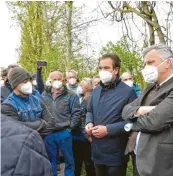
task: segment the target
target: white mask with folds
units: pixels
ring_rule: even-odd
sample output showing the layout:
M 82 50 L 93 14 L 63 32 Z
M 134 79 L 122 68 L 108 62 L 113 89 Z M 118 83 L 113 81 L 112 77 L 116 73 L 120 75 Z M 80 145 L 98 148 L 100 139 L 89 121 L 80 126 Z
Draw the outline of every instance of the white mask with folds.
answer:
M 63 85 L 64 84 L 60 81 L 55 81 L 52 83 L 52 87 L 56 89 L 60 89 Z
M 33 88 L 31 82 L 26 82 L 28 83 L 23 84 L 20 89 L 20 91 L 24 94 L 29 95 L 27 94 L 32 94 L 32 90 Z

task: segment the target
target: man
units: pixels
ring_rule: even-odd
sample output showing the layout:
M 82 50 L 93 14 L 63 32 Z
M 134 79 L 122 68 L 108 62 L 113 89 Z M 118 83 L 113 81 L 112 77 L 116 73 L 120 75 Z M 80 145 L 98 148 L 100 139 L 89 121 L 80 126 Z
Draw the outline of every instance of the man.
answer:
M 2 114 L 1 115 L 1 176 L 10 176 L 14 175 L 29 176 L 52 176 L 51 166 L 46 152 L 44 144 L 41 137 L 40 136 L 36 131 L 23 125 L 19 123 L 11 117 L 6 116 Z
M 53 71 L 55 72 L 51 72 L 49 76 L 52 87 L 51 86 L 50 92 L 44 92 L 42 96 L 42 97 L 46 103 L 47 106 L 55 118 L 56 122 L 56 126 L 54 132 L 49 135 L 45 138 L 45 144 L 52 167 L 54 176 L 57 176 L 57 163 L 59 164 L 58 158 L 57 158 L 59 150 L 60 149 L 63 154 L 65 162 L 65 171 L 64 169 L 65 176 L 74 176 L 74 162 L 72 148 L 72 139 L 71 130 L 73 130 L 78 126 L 80 119 L 81 114 L 80 111 L 80 106 L 78 96 L 73 93 L 74 92 L 69 91 L 63 83 L 63 77 L 62 73 L 58 71 Z
M 11 94 L 13 90 L 12 89 L 8 79 L 8 76 L 7 76 L 10 71 L 10 69 L 17 67 L 19 67 L 19 65 L 9 65 L 8 68 L 5 69 L 3 73 L 4 82 L 4 86 L 0 87 L 1 91 L 1 103 L 3 103 L 7 97 Z M 33 87 L 33 89 L 32 94 L 38 97 L 40 97 L 40 93 Z
M 95 76 L 95 78 L 94 76 L 92 81 L 93 87 L 94 90 L 99 84 L 100 82 L 100 77 L 99 76 Z
M 132 88 L 136 93 L 137 97 L 141 96 L 140 95 L 140 90 L 139 86 L 135 83 L 134 82 L 133 78 L 131 74 L 132 73 L 126 72 L 124 72 L 121 76 L 121 80 L 126 84 L 131 87 L 132 87 Z M 132 159 L 133 171 L 134 174 L 136 171 L 136 170 L 135 167 L 136 169 L 135 161 L 136 163 L 135 158 L 136 157 L 134 151 L 130 150 L 129 153 Z M 126 154 L 128 153 L 126 149 L 125 155 Z
M 42 101 L 36 96 L 32 95 L 32 85 L 30 81 L 31 77 L 28 72 L 24 69 L 20 67 L 16 67 L 11 69 L 8 75 L 8 79 L 10 84 L 13 91 L 1 105 L 1 112 L 6 115 L 12 117 L 16 120 L 25 125 L 39 132 L 43 137 L 50 133 L 54 128 L 55 122 L 55 121 L 46 107 L 43 101 Z
M 91 145 L 92 149 L 92 159 L 94 160 L 96 173 L 97 176 L 126 176 L 126 159 L 124 155 L 125 146 L 127 142 L 128 134 L 124 129 L 124 125 L 126 124 L 122 119 L 121 114 L 124 106 L 132 101 L 136 98 L 135 92 L 128 86 L 122 82 L 119 78 L 120 64 L 120 60 L 118 56 L 110 54 L 106 54 L 100 58 L 99 69 L 99 74 L 101 82 L 99 86 L 93 91 L 89 108 L 87 113 L 86 120 L 86 124 L 87 124 L 85 128 L 88 134 L 88 135 L 92 136 L 92 141 Z
M 138 85 L 135 83 L 134 82 L 133 78 L 131 74 L 132 73 L 124 72 L 121 76 L 122 81 L 129 86 L 132 87 L 134 91 L 135 91 L 137 96 L 139 97 L 140 93 L 140 89 Z
M 74 70 L 69 70 L 66 75 L 67 83 L 67 88 L 72 91 L 76 94 L 77 92 L 78 85 L 77 80 L 78 80 L 77 76 L 77 72 Z
M 80 100 L 81 108 L 81 121 L 79 129 L 73 132 L 73 149 L 75 164 L 75 176 L 80 176 L 83 164 L 84 163 L 85 165 L 86 176 L 93 176 L 97 175 L 95 173 L 94 164 L 92 160 L 91 159 L 91 150 L 90 139 L 84 130 L 86 117 L 86 114 L 91 96 L 92 88 L 92 80 L 89 78 L 83 78 L 77 91 L 81 96 Z
M 134 131 L 130 140 L 131 140 L 130 144 L 133 140 L 133 147 L 136 139 L 136 145 L 134 149 L 136 156 L 136 161 L 137 167 L 135 176 L 172 176 L 173 174 L 173 125 L 172 127 L 173 121 L 173 53 L 169 47 L 162 44 L 157 44 L 159 45 L 154 45 L 146 49 L 143 54 L 144 61 L 145 67 L 142 72 L 145 81 L 149 83 L 147 87 L 139 98 L 130 104 L 125 107 L 123 111 L 123 119 L 130 120 L 133 124 L 132 130 Z M 138 135 L 134 132 L 139 132 Z
M 9 83 L 8 78 L 7 76 L 10 69 L 16 67 L 20 67 L 17 65 L 9 65 L 7 68 L 2 71 L 2 77 L 4 81 L 4 85 L 3 85 L 0 87 L 1 91 L 1 103 L 9 96 L 12 91 L 12 89 Z

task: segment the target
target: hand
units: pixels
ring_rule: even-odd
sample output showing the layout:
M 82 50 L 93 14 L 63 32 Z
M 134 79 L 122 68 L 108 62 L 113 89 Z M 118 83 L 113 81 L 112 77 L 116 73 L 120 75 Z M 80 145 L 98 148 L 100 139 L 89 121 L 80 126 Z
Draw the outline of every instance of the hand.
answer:
M 153 110 L 156 106 L 142 106 L 138 109 L 136 114 L 139 115 L 143 115 Z
M 92 135 L 96 137 L 97 138 L 101 138 L 105 137 L 108 133 L 107 131 L 107 127 L 102 125 L 99 125 L 92 128 Z
M 90 135 L 92 134 L 92 130 L 91 130 L 93 127 L 94 126 L 93 123 L 89 123 L 85 126 L 85 130 L 89 136 Z
M 90 136 L 88 136 L 88 141 L 91 142 L 92 142 L 92 137 Z

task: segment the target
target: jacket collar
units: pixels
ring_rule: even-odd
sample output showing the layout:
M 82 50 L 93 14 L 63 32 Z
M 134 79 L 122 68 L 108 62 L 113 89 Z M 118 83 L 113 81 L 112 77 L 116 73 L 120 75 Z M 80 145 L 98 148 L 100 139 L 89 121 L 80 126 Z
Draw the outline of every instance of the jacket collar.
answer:
M 148 95 L 149 91 L 151 91 L 155 86 L 159 91 L 159 89 L 163 89 L 160 91 L 164 90 L 162 91 L 167 91 L 167 90 L 172 88 L 173 86 L 173 77 L 171 78 L 164 83 L 163 85 L 159 86 L 156 84 L 149 84 L 147 88 L 146 88 L 142 94 L 143 96 L 141 98 L 141 103 L 140 103 L 141 105 L 143 101 L 146 96 Z M 157 96 L 152 100 L 152 102 L 155 101 L 155 100 Z M 161 91 L 160 93 L 157 95 L 160 95 Z
M 68 90 L 65 84 L 64 86 L 63 84 L 64 88 L 60 95 L 63 95 L 67 93 Z M 51 86 L 50 89 L 46 91 L 48 94 L 52 96 L 51 90 L 52 90 Z
M 110 89 L 116 87 L 121 81 L 122 80 L 118 77 L 113 81 L 108 84 L 109 85 L 105 85 L 101 82 L 103 81 L 100 81 L 100 85 L 102 88 L 103 89 Z
M 24 101 L 27 101 L 28 100 L 30 95 L 25 96 L 27 97 L 23 97 L 20 95 L 18 95 L 14 92 L 12 92 L 12 96 L 13 96 Z

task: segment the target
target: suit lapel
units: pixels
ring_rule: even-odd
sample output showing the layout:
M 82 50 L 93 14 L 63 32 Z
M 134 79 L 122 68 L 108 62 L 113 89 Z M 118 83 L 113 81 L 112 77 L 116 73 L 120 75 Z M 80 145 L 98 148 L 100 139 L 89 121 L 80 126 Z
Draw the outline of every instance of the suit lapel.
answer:
M 172 89 L 173 91 L 173 78 L 172 78 L 166 82 L 162 85 L 160 87 L 157 94 L 153 99 L 150 104 L 151 104 L 151 105 L 156 103 L 157 104 L 167 96 Z
M 140 106 L 142 105 L 144 99 L 147 95 L 150 90 L 156 85 L 154 84 L 149 85 L 145 90 L 144 89 L 143 95 L 141 99 Z

